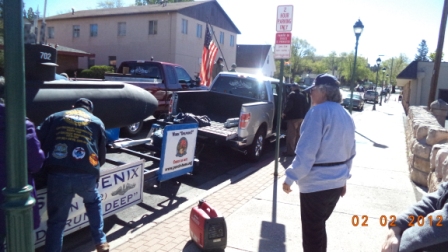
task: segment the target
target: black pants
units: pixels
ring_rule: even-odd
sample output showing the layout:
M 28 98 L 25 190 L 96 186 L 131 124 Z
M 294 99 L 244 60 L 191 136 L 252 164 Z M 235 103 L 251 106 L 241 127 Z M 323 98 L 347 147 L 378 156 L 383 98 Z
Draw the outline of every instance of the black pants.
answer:
M 328 190 L 310 193 L 300 193 L 301 220 L 302 222 L 302 236 L 303 252 L 325 252 L 327 246 L 326 225 L 325 223 L 332 213 L 338 201 L 342 191 L 342 188 L 337 188 Z

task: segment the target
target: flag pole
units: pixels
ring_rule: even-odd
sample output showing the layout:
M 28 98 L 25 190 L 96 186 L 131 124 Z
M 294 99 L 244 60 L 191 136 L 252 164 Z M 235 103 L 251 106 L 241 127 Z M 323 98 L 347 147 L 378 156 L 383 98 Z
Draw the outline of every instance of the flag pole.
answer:
M 213 30 L 213 28 L 211 24 L 209 24 L 212 31 L 213 36 L 215 40 L 219 50 L 221 53 L 222 57 L 224 61 L 225 66 L 227 70 L 228 71 L 229 71 L 225 58 L 225 57 L 220 47 L 218 40 L 216 38 L 215 34 Z

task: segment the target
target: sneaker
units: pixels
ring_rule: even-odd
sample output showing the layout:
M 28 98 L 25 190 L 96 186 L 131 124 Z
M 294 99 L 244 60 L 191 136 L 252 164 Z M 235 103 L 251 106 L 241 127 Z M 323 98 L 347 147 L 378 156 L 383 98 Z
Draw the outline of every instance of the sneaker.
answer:
M 109 245 L 106 241 L 106 243 L 104 243 L 96 245 L 96 248 L 97 252 L 109 252 Z

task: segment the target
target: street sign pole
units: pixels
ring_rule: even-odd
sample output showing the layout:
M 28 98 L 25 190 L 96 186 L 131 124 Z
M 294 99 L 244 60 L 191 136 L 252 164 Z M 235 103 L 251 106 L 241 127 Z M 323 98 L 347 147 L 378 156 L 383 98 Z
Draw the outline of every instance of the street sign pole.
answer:
M 277 112 L 276 133 L 276 137 L 275 162 L 275 169 L 274 176 L 277 177 L 278 175 L 278 162 L 280 150 L 280 141 L 281 127 L 281 123 L 282 117 L 281 119 L 282 112 L 282 108 L 283 100 L 282 102 L 283 92 L 283 85 L 284 65 L 284 59 L 280 59 L 280 74 L 279 78 L 280 80 L 279 87 L 277 91 L 278 99 L 276 106 L 277 106 Z
M 284 60 L 291 58 L 291 47 L 292 33 L 291 35 L 293 20 L 293 5 L 280 5 L 277 7 L 276 40 L 274 51 L 274 59 L 280 59 L 280 73 L 279 77 L 280 81 L 277 91 L 278 98 L 276 106 L 277 106 L 276 137 L 275 162 L 275 167 L 274 176 L 277 177 L 278 175 L 278 162 L 280 151 L 280 144 L 282 105 L 283 92 Z

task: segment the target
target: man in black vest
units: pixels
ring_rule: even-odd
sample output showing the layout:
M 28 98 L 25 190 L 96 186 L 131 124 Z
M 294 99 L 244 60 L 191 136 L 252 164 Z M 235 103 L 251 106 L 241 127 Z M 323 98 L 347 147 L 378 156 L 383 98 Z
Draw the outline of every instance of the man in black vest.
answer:
M 286 145 L 286 151 L 282 153 L 284 157 L 285 156 L 295 156 L 295 152 L 296 146 L 300 136 L 300 127 L 308 109 L 308 103 L 304 95 L 300 92 L 298 83 L 294 83 L 291 87 L 291 92 L 288 94 L 285 107 L 282 114 L 282 119 L 286 120 L 287 124 Z

